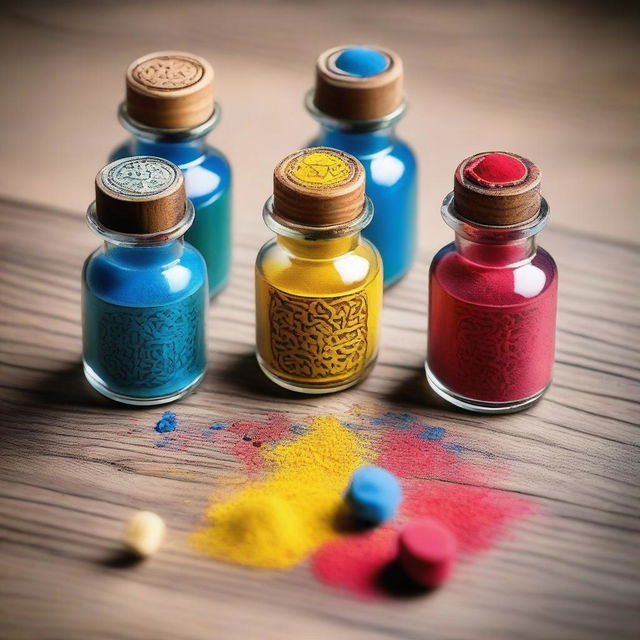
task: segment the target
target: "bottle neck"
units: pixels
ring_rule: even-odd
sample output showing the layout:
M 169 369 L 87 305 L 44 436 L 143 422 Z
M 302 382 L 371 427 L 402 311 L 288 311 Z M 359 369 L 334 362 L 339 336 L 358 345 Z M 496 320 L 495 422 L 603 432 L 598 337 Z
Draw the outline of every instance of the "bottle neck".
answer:
M 536 245 L 535 236 L 497 243 L 476 242 L 456 233 L 455 242 L 458 253 L 471 262 L 489 267 L 505 267 L 531 261 L 536 254 Z
M 396 138 L 394 124 L 374 130 L 363 130 L 356 127 L 350 128 L 340 128 L 326 123 L 320 122 L 322 146 L 338 148 L 354 155 L 359 156 L 377 154 L 392 146 Z
M 191 140 L 166 142 L 153 140 L 149 138 L 132 134 L 132 150 L 134 155 L 146 155 L 157 156 L 168 160 L 181 167 L 187 164 L 197 161 L 205 152 L 206 145 L 205 140 L 206 135 Z
M 352 251 L 358 246 L 360 239 L 360 233 L 357 232 L 352 234 L 335 238 L 327 239 L 299 239 L 277 234 L 276 237 L 278 243 L 284 250 L 298 258 L 313 260 L 323 260 L 332 259 L 346 254 Z
M 180 238 L 161 243 L 145 244 L 134 246 L 125 246 L 105 240 L 104 245 L 105 253 L 109 259 L 123 266 L 133 269 L 141 269 L 162 266 L 175 262 L 182 256 L 184 249 L 184 240 L 181 236 Z

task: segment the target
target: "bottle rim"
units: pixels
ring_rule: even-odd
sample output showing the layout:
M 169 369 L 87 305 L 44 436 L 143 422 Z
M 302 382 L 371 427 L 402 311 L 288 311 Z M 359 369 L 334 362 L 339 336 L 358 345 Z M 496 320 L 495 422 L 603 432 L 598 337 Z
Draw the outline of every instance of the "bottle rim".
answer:
M 286 220 L 276 213 L 273 205 L 274 199 L 272 194 L 267 200 L 263 208 L 263 220 L 268 228 L 277 234 L 296 239 L 311 240 L 328 239 L 342 237 L 358 233 L 370 223 L 373 217 L 374 207 L 369 197 L 365 196 L 362 212 L 355 218 L 349 222 L 332 225 L 315 226 L 301 224 Z
M 526 221 L 510 225 L 485 225 L 466 219 L 455 210 L 454 192 L 450 192 L 444 199 L 441 208 L 441 215 L 444 220 L 456 233 L 470 241 L 494 244 L 516 241 L 530 237 L 541 231 L 548 221 L 550 209 L 546 200 L 541 196 L 540 207 L 537 213 Z
M 212 131 L 219 123 L 221 116 L 221 108 L 219 103 L 215 102 L 213 112 L 209 118 L 204 122 L 192 128 L 180 129 L 168 129 L 152 127 L 143 124 L 133 119 L 129 114 L 126 103 L 124 101 L 119 105 L 118 112 L 118 118 L 123 127 L 135 136 L 154 142 L 162 142 L 166 143 L 175 142 L 185 142 L 194 140 L 203 137 Z
M 112 244 L 124 247 L 159 246 L 170 242 L 182 237 L 193 223 L 195 216 L 195 210 L 191 201 L 186 199 L 185 213 L 181 220 L 171 228 L 157 232 L 144 234 L 127 233 L 115 231 L 106 227 L 97 218 L 95 200 L 90 204 L 87 210 L 87 225 L 98 237 Z
M 379 118 L 368 120 L 355 120 L 337 119 L 326 114 L 316 107 L 314 100 L 315 89 L 310 89 L 305 96 L 305 107 L 312 117 L 323 125 L 335 130 L 358 132 L 365 132 L 374 131 L 395 125 L 404 116 L 408 106 L 408 101 L 405 96 L 400 105 L 392 112 Z

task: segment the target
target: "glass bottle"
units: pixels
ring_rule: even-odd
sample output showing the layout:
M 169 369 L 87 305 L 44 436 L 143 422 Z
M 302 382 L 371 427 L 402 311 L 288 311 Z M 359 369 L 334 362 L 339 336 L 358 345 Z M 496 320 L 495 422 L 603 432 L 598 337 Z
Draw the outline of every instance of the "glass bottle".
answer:
M 185 196 L 184 179 L 178 167 L 163 159 L 152 157 L 137 157 L 115 161 L 101 170 L 96 179 L 96 198 L 87 211 L 88 226 L 105 242 L 85 262 L 82 275 L 83 359 L 85 376 L 94 388 L 111 399 L 128 404 L 151 405 L 169 402 L 180 398 L 198 385 L 206 372 L 206 328 L 207 278 L 205 262 L 199 252 L 184 242 L 183 237 L 194 218 L 193 206 Z
M 130 66 L 127 73 L 127 99 L 119 108 L 119 121 L 133 136 L 111 154 L 111 160 L 132 156 L 154 155 L 169 160 L 178 166 L 184 174 L 187 195 L 195 207 L 195 220 L 186 235 L 186 240 L 200 251 L 207 264 L 210 298 L 224 289 L 229 277 L 231 258 L 231 169 L 226 157 L 218 150 L 208 145 L 205 138 L 219 122 L 221 111 L 213 96 L 213 70 L 206 60 L 193 54 L 180 52 L 158 52 L 137 59 Z
M 386 288 L 403 277 L 414 261 L 417 230 L 417 178 L 415 157 L 409 145 L 396 136 L 395 127 L 406 111 L 407 102 L 402 93 L 402 59 L 395 53 L 385 49 L 369 47 L 341 47 L 326 50 L 318 59 L 316 70 L 316 87 L 307 95 L 306 106 L 311 115 L 320 123 L 321 131 L 310 145 L 337 148 L 355 156 L 365 168 L 367 194 L 373 202 L 375 212 L 373 220 L 362 233 L 379 249 L 384 265 L 384 284 Z
M 468 158 L 456 170 L 454 191 L 445 198 L 442 207 L 444 221 L 455 230 L 455 242 L 446 246 L 435 255 L 430 268 L 428 349 L 426 372 L 430 386 L 439 395 L 454 405 L 477 412 L 504 413 L 525 409 L 539 399 L 550 384 L 554 357 L 557 288 L 558 280 L 556 266 L 550 254 L 536 246 L 535 236 L 547 222 L 548 204 L 539 194 L 540 172 L 533 163 L 515 154 L 485 153 Z
M 262 247 L 256 260 L 256 323 L 257 359 L 264 373 L 273 381 L 286 389 L 307 393 L 324 393 L 342 390 L 355 384 L 366 376 L 377 358 L 382 297 L 382 265 L 377 250 L 359 234 L 371 219 L 373 212 L 370 202 L 364 193 L 365 179 L 363 166 L 354 158 L 337 150 L 315 147 L 292 154 L 279 163 L 274 173 L 274 195 L 266 201 L 263 213 L 265 223 L 277 236 Z

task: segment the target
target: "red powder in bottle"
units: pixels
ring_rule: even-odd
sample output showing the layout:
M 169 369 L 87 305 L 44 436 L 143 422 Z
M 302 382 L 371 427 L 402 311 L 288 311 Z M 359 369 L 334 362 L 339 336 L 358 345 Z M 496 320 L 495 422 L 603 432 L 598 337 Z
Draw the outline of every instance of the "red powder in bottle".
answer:
M 499 153 L 491 153 L 474 159 L 466 165 L 463 172 L 465 177 L 482 186 L 493 188 L 510 186 L 518 184 L 526 179 L 527 173 L 527 167 L 518 159 L 508 155 Z
M 472 258 L 481 257 L 481 263 L 475 262 L 457 252 L 450 244 L 434 260 L 430 275 L 428 365 L 431 372 L 450 392 L 473 400 L 502 403 L 515 402 L 534 396 L 549 384 L 554 360 L 557 275 L 555 264 L 549 254 L 539 249 L 531 262 L 512 267 L 504 265 L 513 257 L 509 254 L 523 249 L 508 245 L 503 248 L 494 245 L 470 247 L 467 252 Z M 469 252 L 478 249 L 482 256 L 474 256 Z

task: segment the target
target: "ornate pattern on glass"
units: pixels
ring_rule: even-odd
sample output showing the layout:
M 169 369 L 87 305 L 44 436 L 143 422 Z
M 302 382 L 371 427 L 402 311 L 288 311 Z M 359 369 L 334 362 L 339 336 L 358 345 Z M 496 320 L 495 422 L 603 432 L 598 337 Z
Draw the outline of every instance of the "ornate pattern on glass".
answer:
M 168 306 L 133 310 L 122 307 L 109 311 L 111 306 L 94 299 L 94 316 L 98 316 L 98 361 L 113 383 L 124 386 L 134 385 L 140 388 L 155 388 L 170 382 L 173 377 L 202 367 L 203 306 L 201 294 L 180 303 Z
M 288 375 L 315 379 L 354 374 L 363 368 L 366 362 L 367 342 L 368 300 L 364 291 L 333 298 L 312 298 L 294 295 L 269 287 L 270 301 L 269 315 L 271 339 L 271 349 L 276 367 Z

